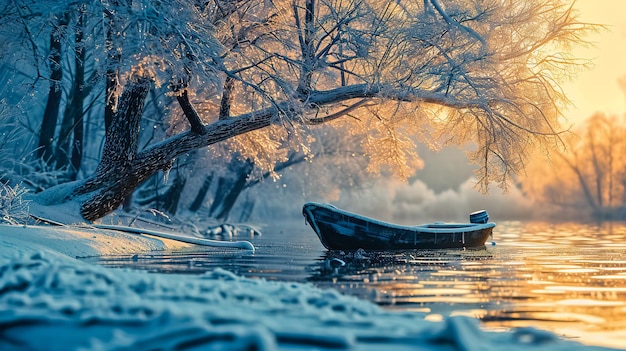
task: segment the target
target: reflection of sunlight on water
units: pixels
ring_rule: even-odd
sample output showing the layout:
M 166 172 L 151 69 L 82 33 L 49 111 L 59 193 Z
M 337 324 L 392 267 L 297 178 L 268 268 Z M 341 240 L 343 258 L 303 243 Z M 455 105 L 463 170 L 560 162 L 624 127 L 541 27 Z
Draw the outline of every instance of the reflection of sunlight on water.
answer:
M 586 299 L 566 299 L 555 302 L 559 305 L 570 306 L 623 306 L 625 303 L 622 301 L 605 301 Z
M 625 273 L 621 273 L 617 275 L 606 275 L 594 276 L 590 278 L 592 279 L 608 279 L 613 280 L 626 279 L 626 275 Z
M 516 291 L 508 300 L 505 309 L 490 309 L 482 318 L 487 325 L 495 328 L 505 326 L 511 327 L 532 325 L 548 329 L 571 338 L 582 338 L 585 343 L 618 347 L 623 347 L 626 336 L 626 264 L 622 256 L 626 247 L 626 226 L 614 224 L 611 228 L 573 224 L 551 226 L 550 230 L 545 230 L 540 223 L 533 223 L 524 228 L 515 229 L 515 233 L 500 237 L 499 248 L 510 247 L 505 254 L 515 257 L 515 265 L 505 264 L 508 268 L 509 286 L 514 286 Z M 514 230 L 504 225 L 501 230 Z M 500 298 L 507 300 L 505 295 L 499 294 Z M 518 241 L 509 244 L 508 240 Z
M 624 226 L 613 225 L 609 234 L 602 227 L 572 224 L 556 225 L 541 223 L 522 224 L 517 223 L 510 227 L 505 223 L 499 225 L 495 234 L 498 246 L 488 247 L 479 254 L 469 251 L 454 251 L 444 255 L 423 253 L 408 264 L 398 255 L 381 266 L 364 264 L 349 273 L 353 280 L 358 280 L 357 276 L 373 269 L 379 273 L 377 281 L 347 288 L 341 285 L 341 276 L 333 286 L 343 291 L 368 298 L 367 291 L 375 290 L 385 292 L 373 295 L 375 301 L 390 309 L 409 310 L 420 306 L 428 308 L 428 319 L 437 319 L 450 314 L 471 315 L 482 319 L 486 327 L 496 329 L 506 327 L 533 326 L 553 331 L 560 335 L 587 343 L 622 348 L 626 337 L 626 261 L 622 258 L 626 244 L 626 230 Z M 401 285 L 396 270 L 409 279 L 403 279 Z
M 600 271 L 596 269 L 582 268 L 568 268 L 566 269 L 562 269 L 556 270 L 556 272 L 565 273 L 594 273 Z

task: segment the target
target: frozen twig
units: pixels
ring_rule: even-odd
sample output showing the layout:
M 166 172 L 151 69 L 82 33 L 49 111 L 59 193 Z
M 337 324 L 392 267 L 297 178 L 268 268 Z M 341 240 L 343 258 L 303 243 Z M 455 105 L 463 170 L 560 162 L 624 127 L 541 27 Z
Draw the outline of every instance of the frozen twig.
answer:
M 244 249 L 248 250 L 255 251 L 253 244 L 247 241 L 223 241 L 204 239 L 182 235 L 151 230 L 139 228 L 133 228 L 124 226 L 108 225 L 94 225 L 95 228 L 102 229 L 121 231 L 129 233 L 150 235 L 162 238 L 199 245 L 215 247 L 223 247 Z

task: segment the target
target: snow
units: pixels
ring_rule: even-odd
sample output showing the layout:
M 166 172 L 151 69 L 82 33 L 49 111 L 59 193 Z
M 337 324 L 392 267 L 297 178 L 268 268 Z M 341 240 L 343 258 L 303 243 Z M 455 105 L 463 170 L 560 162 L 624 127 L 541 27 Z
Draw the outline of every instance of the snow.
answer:
M 424 350 L 434 351 L 463 350 L 562 350 L 573 351 L 606 350 L 561 339 L 551 333 L 531 328 L 519 329 L 509 332 L 489 332 L 481 330 L 477 320 L 463 316 L 449 317 L 439 321 L 427 321 L 420 313 L 387 311 L 371 303 L 308 284 L 269 281 L 244 278 L 222 269 L 198 276 L 151 273 L 126 269 L 107 268 L 77 260 L 75 257 L 174 249 L 189 245 L 152 237 L 77 226 L 60 227 L 0 226 L 0 350 L 142 350 L 146 349 L 217 350 Z

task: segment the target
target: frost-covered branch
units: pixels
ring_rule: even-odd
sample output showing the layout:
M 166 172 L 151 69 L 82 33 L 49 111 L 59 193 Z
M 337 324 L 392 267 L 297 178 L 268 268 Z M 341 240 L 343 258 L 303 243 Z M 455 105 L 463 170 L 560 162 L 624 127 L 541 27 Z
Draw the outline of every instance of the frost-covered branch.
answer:
M 452 18 L 443 8 L 438 0 L 427 0 L 433 5 L 436 10 L 444 19 L 447 23 L 455 27 L 457 27 L 466 32 L 476 40 L 479 41 L 486 49 L 487 45 L 485 39 L 481 35 L 471 28 L 463 25 L 457 21 Z
M 191 103 L 189 99 L 187 90 L 183 90 L 181 93 L 176 96 L 179 103 L 182 109 L 190 124 L 192 132 L 200 134 L 203 134 L 204 132 L 203 124 L 197 112 Z
M 337 112 L 321 117 L 316 117 L 305 120 L 305 123 L 313 125 L 322 124 L 329 122 L 338 118 L 340 118 L 361 107 L 362 107 L 367 103 L 369 99 L 363 99 Z
M 165 160 L 173 159 L 179 155 L 194 149 L 210 145 L 252 131 L 267 127 L 278 117 L 279 113 L 290 110 L 291 102 L 282 102 L 273 107 L 234 117 L 224 120 L 219 120 L 204 127 L 204 132 L 200 135 L 188 132 L 176 135 L 162 142 L 147 148 L 138 155 L 139 162 L 144 159 L 155 159 L 161 157 Z M 456 109 L 481 109 L 488 112 L 488 102 L 481 100 L 459 100 L 444 94 L 414 89 L 401 89 L 385 86 L 370 86 L 366 84 L 357 84 L 324 91 L 312 91 L 307 102 L 310 108 L 329 105 L 354 99 L 381 98 L 407 102 L 416 102 L 433 104 Z M 324 119 L 314 118 L 311 123 L 318 124 Z

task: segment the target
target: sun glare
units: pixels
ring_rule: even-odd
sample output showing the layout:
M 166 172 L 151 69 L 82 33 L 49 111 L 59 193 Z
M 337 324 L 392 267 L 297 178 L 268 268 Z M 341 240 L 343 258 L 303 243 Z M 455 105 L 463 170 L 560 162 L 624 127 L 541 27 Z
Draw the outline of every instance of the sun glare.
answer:
M 620 89 L 618 80 L 626 76 L 626 63 L 624 59 L 626 55 L 626 19 L 623 15 L 626 10 L 626 2 L 619 0 L 578 0 L 575 6 L 579 9 L 581 21 L 591 23 L 605 25 L 607 29 L 589 36 L 588 40 L 592 42 L 593 46 L 575 48 L 574 52 L 576 56 L 592 60 L 592 68 L 581 73 L 574 79 L 562 87 L 574 105 L 564 113 L 571 124 L 581 121 L 591 116 L 594 112 L 601 111 L 611 115 L 616 114 L 621 115 L 626 113 L 626 100 L 625 92 Z

